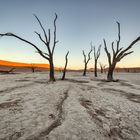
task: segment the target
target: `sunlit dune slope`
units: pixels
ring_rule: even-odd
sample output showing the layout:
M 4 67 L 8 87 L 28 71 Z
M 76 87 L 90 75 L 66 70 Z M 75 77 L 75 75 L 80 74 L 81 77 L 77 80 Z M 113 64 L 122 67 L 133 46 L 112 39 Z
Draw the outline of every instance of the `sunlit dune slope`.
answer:
M 2 60 L 0 60 L 0 65 L 3 66 L 8 66 L 21 67 L 34 67 L 45 68 L 49 68 L 49 64 L 45 64 L 35 63 L 30 64 L 28 63 L 14 62 Z

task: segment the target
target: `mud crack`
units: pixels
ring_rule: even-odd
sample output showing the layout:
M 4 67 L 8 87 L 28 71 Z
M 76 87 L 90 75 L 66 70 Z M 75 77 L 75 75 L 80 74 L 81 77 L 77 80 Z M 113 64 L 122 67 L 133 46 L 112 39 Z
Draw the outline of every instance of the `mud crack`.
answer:
M 105 121 L 109 121 L 109 119 L 106 115 L 106 111 L 108 110 L 101 108 L 97 108 L 93 106 L 92 101 L 84 99 L 83 97 L 81 100 L 80 98 L 80 104 L 84 107 L 91 118 L 97 126 L 100 131 L 100 133 L 101 133 L 106 137 L 110 139 L 113 138 L 111 139 L 116 140 L 115 138 L 117 137 L 121 139 L 123 139 L 122 134 L 121 136 L 122 130 L 119 125 L 120 121 L 118 118 L 118 120 L 114 120 L 111 122 L 109 123 L 112 123 L 108 126 L 109 128 L 109 129 L 108 131 L 105 127 Z
M 35 84 L 33 83 L 29 83 L 31 84 L 22 85 L 20 86 L 10 87 L 6 89 L 0 90 L 0 93 L 6 93 L 4 92 L 8 93 L 14 90 L 26 87 L 33 85 Z
M 136 103 L 140 103 L 140 95 L 129 92 L 124 91 L 119 89 L 105 88 L 102 88 L 103 91 L 108 91 L 106 92 L 112 93 L 116 95 L 118 95 L 126 97 L 127 100 L 128 98 L 128 100 Z
M 49 134 L 56 128 L 62 124 L 62 120 L 64 120 L 63 113 L 63 105 L 65 101 L 68 97 L 68 93 L 69 89 L 64 92 L 64 96 L 58 104 L 57 107 L 58 114 L 54 122 L 51 122 L 53 123 L 44 130 L 37 136 L 30 136 L 32 137 L 25 139 L 28 140 L 38 140 L 44 137 L 46 137 L 47 140 Z
M 20 99 L 16 99 L 18 100 L 6 102 L 2 103 L 0 103 L 0 109 L 12 107 L 19 106 L 18 103 L 22 100 Z
M 89 81 L 81 80 L 71 79 L 67 79 L 65 80 L 73 83 L 89 83 Z
M 91 117 L 91 118 L 97 120 L 95 121 L 96 123 L 99 127 L 103 127 L 103 123 L 101 118 L 98 116 L 106 117 L 105 112 L 107 110 L 104 110 L 100 108 L 101 109 L 97 108 L 93 108 L 93 106 L 92 101 L 84 99 L 85 98 L 81 98 L 80 100 L 80 104 L 85 108 L 86 108 L 87 112 Z

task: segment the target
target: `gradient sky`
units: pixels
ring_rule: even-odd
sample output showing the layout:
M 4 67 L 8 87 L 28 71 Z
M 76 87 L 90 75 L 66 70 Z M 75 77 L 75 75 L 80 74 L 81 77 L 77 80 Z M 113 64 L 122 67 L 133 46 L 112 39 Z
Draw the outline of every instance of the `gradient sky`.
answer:
M 42 32 L 36 20 L 33 15 L 34 12 L 39 18 L 47 31 L 49 27 L 53 32 L 53 25 L 54 15 L 55 11 L 58 15 L 57 26 L 57 38 L 59 41 L 56 48 L 54 57 L 55 61 L 55 65 L 59 67 L 63 67 L 64 63 L 64 59 L 65 55 L 68 50 L 70 51 L 69 58 L 69 68 L 83 68 L 83 59 L 82 50 L 89 51 L 90 47 L 91 40 L 93 44 L 98 47 L 100 43 L 102 45 L 101 56 L 98 61 L 104 64 L 108 64 L 106 55 L 104 51 L 103 38 L 105 38 L 107 42 L 109 49 L 111 48 L 111 42 L 117 39 L 117 26 L 116 21 L 119 21 L 121 24 L 121 45 L 126 48 L 130 43 L 140 35 L 140 0 L 0 0 L 0 32 L 3 33 L 8 32 L 12 32 L 36 44 L 45 51 L 44 47 L 34 32 L 35 31 Z M 49 63 L 45 59 L 35 52 L 36 50 L 31 46 L 12 37 L 4 37 L 0 39 L 0 59 L 7 60 L 24 62 L 33 63 Z M 140 41 L 131 49 L 135 52 L 128 56 L 121 61 L 117 66 L 125 67 L 136 66 L 140 66 Z M 91 60 L 89 64 L 89 68 L 93 67 L 95 61 Z

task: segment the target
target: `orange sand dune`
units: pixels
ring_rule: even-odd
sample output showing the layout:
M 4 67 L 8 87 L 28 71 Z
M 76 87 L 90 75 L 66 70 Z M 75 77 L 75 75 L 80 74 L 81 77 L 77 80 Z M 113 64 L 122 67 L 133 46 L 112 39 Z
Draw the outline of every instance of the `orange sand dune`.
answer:
M 14 62 L 2 60 L 0 60 L 0 65 L 4 66 L 8 66 L 21 67 L 34 67 L 45 68 L 49 68 L 49 64 L 45 64 L 35 63 L 30 64 L 28 63 Z

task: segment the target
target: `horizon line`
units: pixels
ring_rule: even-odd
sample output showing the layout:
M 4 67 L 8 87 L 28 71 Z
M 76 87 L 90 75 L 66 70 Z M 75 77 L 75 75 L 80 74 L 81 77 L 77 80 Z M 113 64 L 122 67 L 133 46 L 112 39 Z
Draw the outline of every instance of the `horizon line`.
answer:
M 33 64 L 37 65 L 41 65 L 39 64 L 44 65 L 50 65 L 47 63 L 36 62 L 38 63 L 34 62 L 36 63 L 32 62 L 34 63 L 25 62 L 17 61 L 6 60 L 0 59 L 0 61 L 4 61 L 14 63 L 24 64 L 27 65 L 25 64 L 30 65 L 35 65 Z M 115 68 L 140 68 L 140 66 L 125 66 L 127 67 L 122 66 L 118 66 Z M 84 68 L 74 68 L 73 69 L 72 67 L 67 69 L 71 70 L 81 70 Z M 94 67 L 89 67 L 91 68 L 87 68 L 90 69 L 94 69 Z M 55 68 L 58 68 L 59 70 L 60 67 L 55 66 Z M 3 64 L 0 63 L 0 65 L 3 65 Z M 5 66 L 9 66 L 8 65 L 5 65 Z M 62 66 L 61 69 L 63 69 Z M 13 65 L 9 65 L 10 66 L 11 66 Z M 106 69 L 108 68 L 107 66 Z M 100 69 L 99 67 L 98 69 Z M 21 64 L 21 66 L 22 66 L 22 65 Z M 44 67 L 45 69 L 45 66 Z

